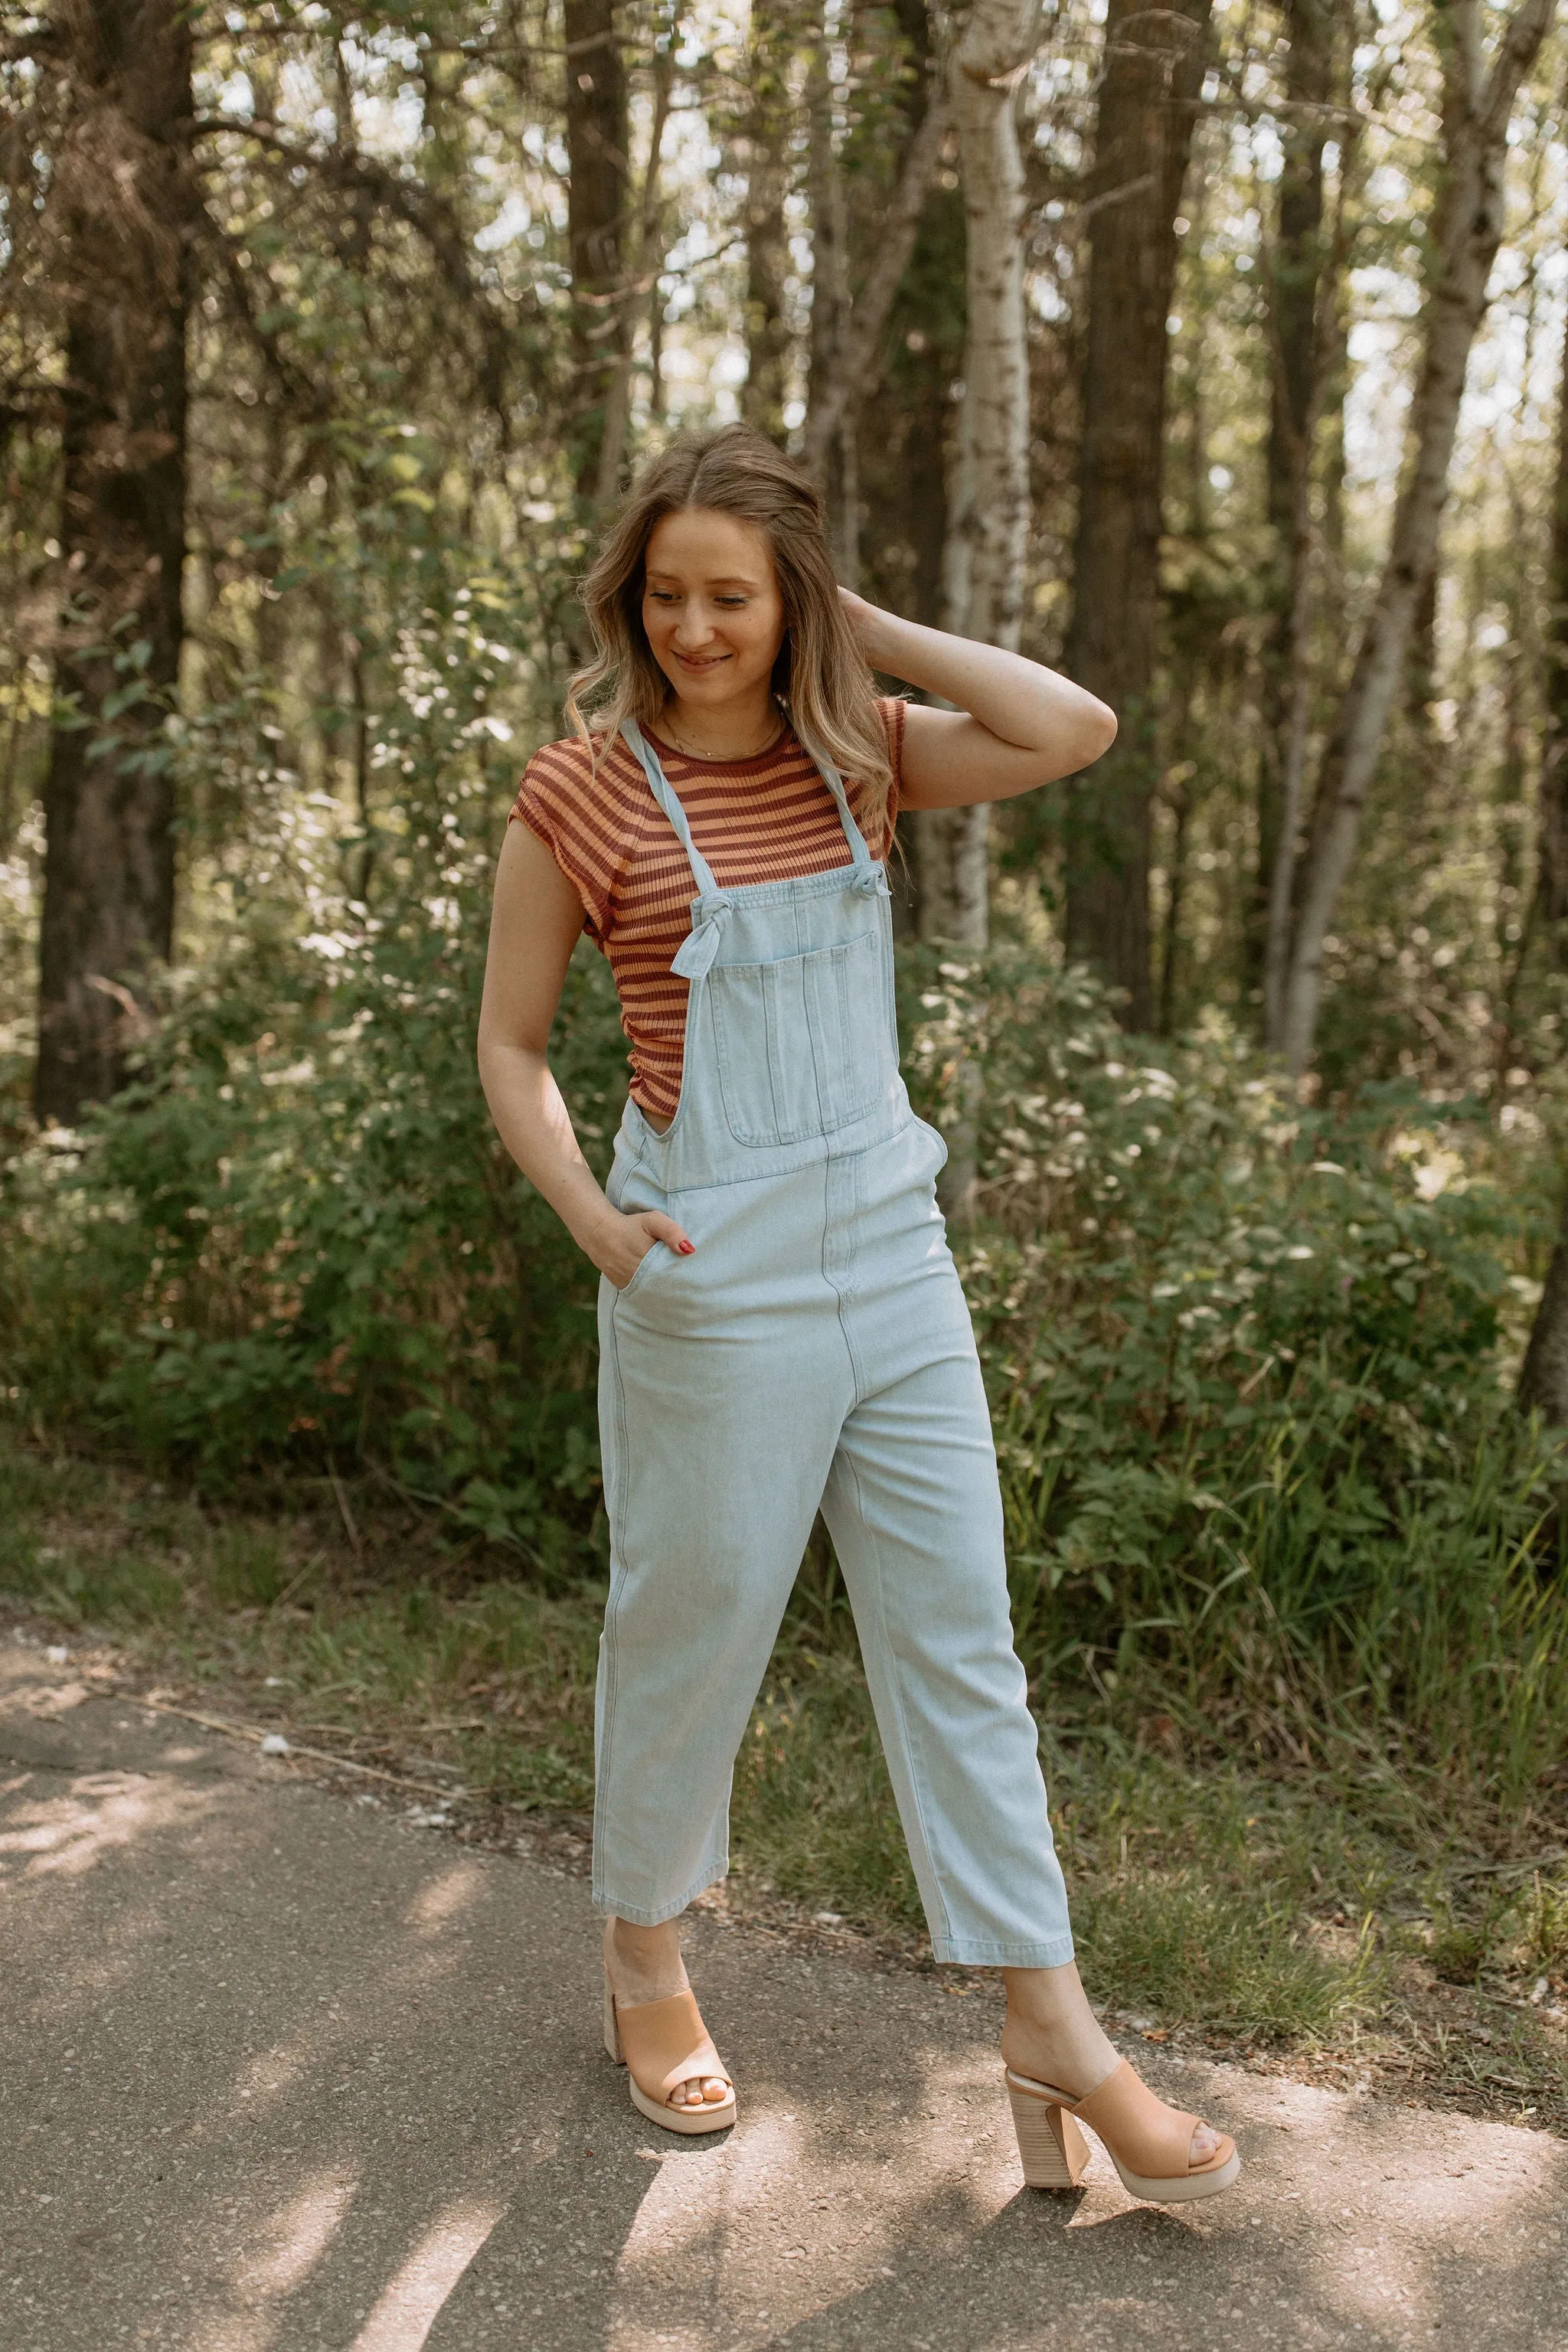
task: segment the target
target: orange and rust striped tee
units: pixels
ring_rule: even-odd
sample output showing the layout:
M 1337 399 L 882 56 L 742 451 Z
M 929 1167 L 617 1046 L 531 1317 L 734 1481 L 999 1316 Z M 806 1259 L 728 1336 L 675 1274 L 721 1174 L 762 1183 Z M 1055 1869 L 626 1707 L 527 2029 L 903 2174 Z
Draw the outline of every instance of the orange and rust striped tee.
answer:
M 608 958 L 631 1050 L 631 1094 L 642 1108 L 663 1119 L 674 1117 L 681 1085 L 689 983 L 669 967 L 690 927 L 689 906 L 697 889 L 687 856 L 628 745 L 618 735 L 594 774 L 589 745 L 571 738 L 544 746 L 528 762 L 511 814 L 542 840 L 583 901 L 585 930 Z M 793 730 L 787 727 L 773 746 L 748 761 L 720 761 L 689 757 L 648 732 L 670 784 L 683 805 L 694 840 L 721 888 L 812 876 L 848 863 L 849 852 L 832 794 Z M 888 731 L 894 783 L 886 823 L 874 834 L 862 823 L 861 789 L 847 778 L 847 798 L 874 858 L 887 856 L 897 812 L 904 705 L 889 698 L 878 704 Z

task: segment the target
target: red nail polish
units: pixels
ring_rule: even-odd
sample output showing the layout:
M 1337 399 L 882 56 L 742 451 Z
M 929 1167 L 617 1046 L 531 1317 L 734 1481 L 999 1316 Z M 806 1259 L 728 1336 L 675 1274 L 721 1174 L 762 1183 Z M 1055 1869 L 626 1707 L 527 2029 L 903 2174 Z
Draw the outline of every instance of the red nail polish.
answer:
M 688 1255 L 694 1254 L 694 1245 L 688 1240 L 683 1240 L 679 1245 L 679 1252 L 682 1255 Z

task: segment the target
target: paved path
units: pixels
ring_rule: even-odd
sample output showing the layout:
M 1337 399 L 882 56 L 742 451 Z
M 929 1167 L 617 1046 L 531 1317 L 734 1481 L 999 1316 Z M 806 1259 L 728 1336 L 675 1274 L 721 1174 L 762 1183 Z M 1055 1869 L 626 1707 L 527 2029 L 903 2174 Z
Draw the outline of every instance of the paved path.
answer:
M 797 1953 L 700 1919 L 691 1968 L 742 2090 L 742 2125 L 721 2145 L 668 2139 L 637 2116 L 596 2042 L 596 1932 L 582 1884 L 516 1856 L 469 1852 L 437 1830 L 325 1790 L 237 1746 L 72 1684 L 69 1664 L 0 1648 L 0 2346 L 4 2352 L 1011 2352 L 1212 2346 L 1568 2347 L 1567 2147 L 1547 2136 L 1306 2088 L 1224 2066 L 1153 2061 L 1158 2086 L 1235 2129 L 1247 2162 L 1238 2189 L 1210 2205 L 1163 2211 L 1131 2204 L 1101 2156 L 1076 2197 L 1024 2191 L 999 2085 L 994 2000 Z

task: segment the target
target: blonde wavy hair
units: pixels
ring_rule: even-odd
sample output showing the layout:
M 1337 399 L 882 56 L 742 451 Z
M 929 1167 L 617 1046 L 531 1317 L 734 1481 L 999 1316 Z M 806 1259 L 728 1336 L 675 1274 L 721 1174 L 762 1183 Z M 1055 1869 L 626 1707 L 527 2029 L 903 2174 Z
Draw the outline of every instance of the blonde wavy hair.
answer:
M 679 437 L 640 474 L 579 592 L 596 647 L 592 660 L 570 679 L 563 713 L 578 736 L 594 743 L 595 764 L 626 718 L 655 730 L 670 688 L 650 649 L 642 622 L 645 553 L 653 529 L 668 514 L 696 508 L 723 513 L 759 528 L 769 543 L 786 626 L 773 676 L 773 689 L 805 749 L 861 787 L 861 824 L 873 833 L 883 824 L 893 782 L 886 731 L 878 709 L 873 675 L 837 594 L 820 495 L 808 478 L 761 433 L 739 424 Z M 582 704 L 607 689 L 584 718 Z

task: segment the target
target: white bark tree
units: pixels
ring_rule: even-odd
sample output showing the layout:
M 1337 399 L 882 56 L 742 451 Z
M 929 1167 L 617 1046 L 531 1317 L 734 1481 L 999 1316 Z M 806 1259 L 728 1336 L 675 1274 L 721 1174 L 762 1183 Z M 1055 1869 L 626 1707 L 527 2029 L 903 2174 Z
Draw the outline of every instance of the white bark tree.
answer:
M 1355 856 L 1363 808 L 1374 776 L 1389 717 L 1401 688 L 1414 621 L 1436 570 L 1439 530 L 1470 350 L 1487 306 L 1489 281 L 1504 226 L 1507 139 L 1512 105 L 1553 17 L 1553 0 L 1521 0 L 1506 24 L 1488 68 L 1483 38 L 1481 0 L 1436 0 L 1434 19 L 1443 52 L 1442 185 L 1431 226 L 1432 265 L 1424 312 L 1421 356 L 1409 426 L 1406 466 L 1396 506 L 1389 552 L 1321 772 L 1309 840 L 1302 860 L 1276 1043 L 1294 1073 L 1303 1070 L 1312 1052 L 1320 1005 L 1324 944 Z
M 1039 44 L 1037 0 L 974 0 L 949 66 L 949 99 L 957 132 L 967 232 L 964 391 L 952 476 L 944 583 L 947 627 L 979 641 L 1016 649 L 1019 636 L 1029 504 L 1028 457 L 1029 397 L 1024 285 L 1025 178 L 1016 130 L 1016 94 Z M 919 928 L 923 938 L 983 950 L 988 940 L 988 808 L 923 813 L 918 820 Z M 956 1166 L 952 1172 L 955 1198 L 973 1178 Z

